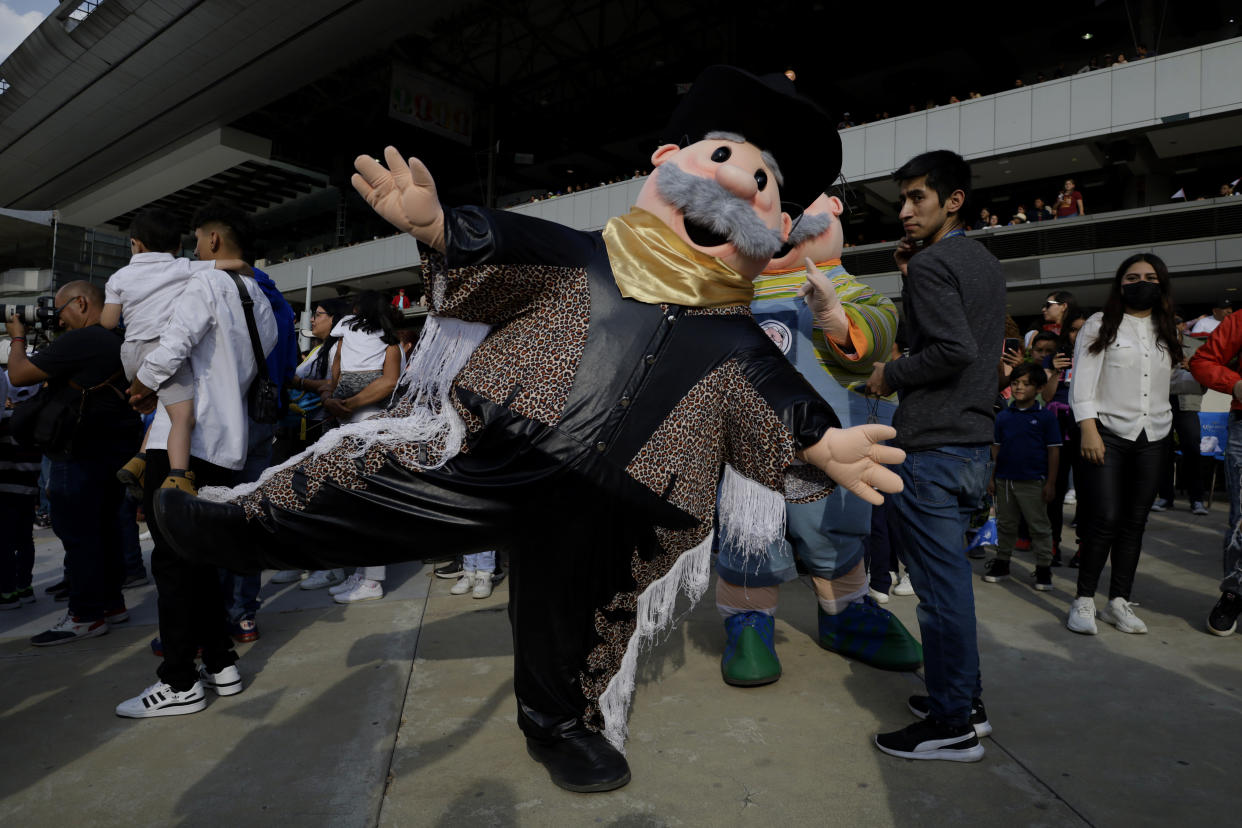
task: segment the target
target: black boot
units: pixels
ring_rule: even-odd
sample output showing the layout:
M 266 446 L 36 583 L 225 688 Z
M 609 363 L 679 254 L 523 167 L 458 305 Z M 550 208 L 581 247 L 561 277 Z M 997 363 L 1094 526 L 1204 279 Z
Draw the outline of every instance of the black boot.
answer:
M 626 758 L 600 734 L 578 725 L 559 734 L 559 738 L 545 740 L 527 737 L 527 746 L 530 756 L 545 766 L 555 784 L 564 789 L 577 792 L 600 792 L 613 790 L 627 785 L 631 777 Z

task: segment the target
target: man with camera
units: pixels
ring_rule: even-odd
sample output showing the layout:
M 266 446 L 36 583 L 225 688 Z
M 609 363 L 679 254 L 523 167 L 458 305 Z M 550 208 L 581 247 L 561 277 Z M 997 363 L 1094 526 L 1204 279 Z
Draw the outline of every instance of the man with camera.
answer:
M 200 486 L 230 485 L 246 460 L 248 448 L 247 392 L 258 373 L 247 315 L 251 313 L 262 353 L 270 353 L 277 342 L 277 326 L 269 301 L 254 279 L 206 268 L 193 273 L 158 346 L 145 359 L 130 388 L 130 400 L 139 411 L 158 410 L 147 438 L 144 506 L 147 515 L 154 515 L 150 502 L 168 470 L 167 440 L 171 422 L 161 407 L 157 410 L 156 389 L 188 361 L 195 378 L 195 427 L 191 437 L 190 466 Z M 163 529 L 154 520 L 148 524 L 153 538 L 152 570 L 157 586 L 162 662 L 157 671 L 159 681 L 117 706 L 116 714 L 129 719 L 194 713 L 205 708 L 207 687 L 221 696 L 242 692 L 236 656 L 227 630 L 216 567 L 189 563 L 178 556 L 166 542 Z M 196 248 L 200 259 L 214 258 L 222 244 L 235 251 L 245 250 L 248 240 L 239 236 L 239 223 L 210 216 L 195 218 Z M 197 669 L 194 658 L 201 647 L 202 667 Z M 243 307 L 243 291 L 251 310 Z
M 87 281 L 74 281 L 61 288 L 55 296 L 54 315 L 65 332 L 36 354 L 26 356 L 26 324 L 14 314 L 5 323 L 10 338 L 9 377 L 15 385 L 47 383 L 38 400 L 26 403 L 44 427 L 55 424 L 50 442 L 41 446 L 53 462 L 47 486 L 54 532 L 63 543 L 70 587 L 68 612 L 56 625 L 30 639 L 35 646 L 50 646 L 105 634 L 109 624 L 129 619 L 121 592 L 124 571 L 120 507 L 125 490 L 114 474 L 141 442 L 141 422 L 127 403 L 120 355 L 121 337 L 99 325 L 104 299 L 103 290 Z

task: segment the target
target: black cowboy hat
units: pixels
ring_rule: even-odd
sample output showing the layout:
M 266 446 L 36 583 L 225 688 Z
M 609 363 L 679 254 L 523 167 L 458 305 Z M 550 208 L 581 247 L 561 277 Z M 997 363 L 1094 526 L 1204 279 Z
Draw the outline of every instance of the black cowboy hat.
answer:
M 736 132 L 775 157 L 785 180 L 781 195 L 788 212 L 798 214 L 834 183 L 840 172 L 842 153 L 840 137 L 828 116 L 818 105 L 796 93 L 793 82 L 781 73 L 757 76 L 733 66 L 717 65 L 705 69 L 695 81 L 675 111 L 662 135 L 664 142 L 685 145 L 699 141 L 710 131 Z

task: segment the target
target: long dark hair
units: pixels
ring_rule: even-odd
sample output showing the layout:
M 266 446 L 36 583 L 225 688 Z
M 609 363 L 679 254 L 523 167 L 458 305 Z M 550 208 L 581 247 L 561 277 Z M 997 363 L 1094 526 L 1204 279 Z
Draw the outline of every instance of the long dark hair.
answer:
M 1057 336 L 1057 351 L 1072 354 L 1074 350 L 1074 344 L 1071 340 L 1071 331 L 1074 322 L 1080 319 L 1085 320 L 1090 316 L 1076 301 L 1072 299 L 1068 301 L 1060 323 L 1060 332 Z
M 1126 271 L 1136 263 L 1145 262 L 1151 265 L 1156 274 L 1162 293 L 1159 303 L 1152 308 L 1152 317 L 1160 343 L 1170 355 L 1172 364 L 1177 366 L 1182 360 L 1182 350 L 1175 326 L 1170 278 L 1167 266 L 1158 256 L 1148 253 L 1137 253 L 1125 259 L 1118 268 L 1102 311 L 1103 317 L 1100 330 L 1095 340 L 1089 345 L 1089 352 L 1099 354 L 1115 340 L 1124 312 L 1124 303 L 1121 290 L 1121 282 Z
M 333 346 L 341 338 L 329 335 L 322 343 L 316 356 L 316 360 L 312 367 L 312 373 L 316 379 L 328 379 L 331 368 L 329 358 Z M 330 299 L 314 304 L 318 308 L 322 308 L 331 319 L 333 328 L 345 312 L 345 306 L 341 299 Z
M 380 333 L 382 341 L 387 345 L 392 345 L 398 342 L 395 322 L 391 306 L 385 302 L 381 294 L 375 291 L 363 291 L 354 299 L 353 310 L 354 319 L 347 325 L 351 330 L 369 333 Z

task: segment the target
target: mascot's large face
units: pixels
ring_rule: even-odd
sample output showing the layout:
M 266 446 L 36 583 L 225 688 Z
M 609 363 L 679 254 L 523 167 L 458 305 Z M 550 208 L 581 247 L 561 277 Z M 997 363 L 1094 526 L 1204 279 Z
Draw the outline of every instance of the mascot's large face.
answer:
M 841 258 L 843 246 L 843 230 L 839 221 L 844 205 L 838 197 L 822 194 L 807 208 L 797 225 L 814 234 L 820 225 L 825 225 L 823 230 L 801 242 L 784 255 L 772 259 L 766 266 L 766 271 L 779 271 L 802 267 L 805 258 L 810 258 L 817 263 Z
M 675 144 L 662 145 L 651 158 L 655 170 L 641 190 L 635 205 L 659 218 L 693 249 L 719 259 L 742 276 L 753 277 L 759 274 L 790 233 L 791 218 L 781 211 L 779 173 L 754 144 L 729 138 L 707 138 L 681 149 Z

